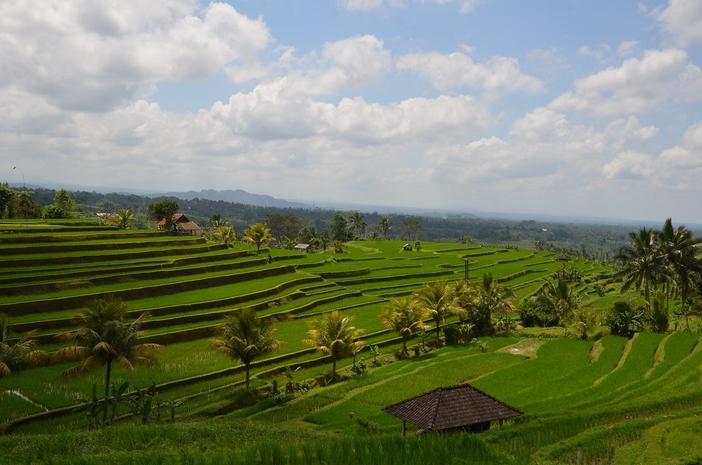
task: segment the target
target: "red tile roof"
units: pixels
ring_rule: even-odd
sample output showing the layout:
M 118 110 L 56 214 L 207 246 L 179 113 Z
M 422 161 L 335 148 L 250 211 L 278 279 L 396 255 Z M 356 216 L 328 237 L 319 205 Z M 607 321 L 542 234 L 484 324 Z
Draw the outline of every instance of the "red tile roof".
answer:
M 172 222 L 175 224 L 181 222 L 186 222 L 190 221 L 184 214 L 180 213 L 174 213 L 172 217 Z M 163 226 L 161 225 L 165 225 L 165 218 L 162 218 L 157 224 Z
M 384 408 L 385 412 L 410 422 L 422 430 L 439 431 L 463 427 L 490 421 L 506 419 L 521 416 L 522 412 L 467 384 L 443 388 L 439 388 Z

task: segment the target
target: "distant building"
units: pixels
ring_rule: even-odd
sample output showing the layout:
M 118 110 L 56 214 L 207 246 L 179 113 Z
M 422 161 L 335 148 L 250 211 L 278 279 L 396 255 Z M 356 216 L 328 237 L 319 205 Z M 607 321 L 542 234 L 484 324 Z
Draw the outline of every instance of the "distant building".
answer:
M 303 252 L 307 253 L 312 252 L 313 248 L 311 244 L 302 243 L 298 243 L 298 244 L 294 246 L 294 250 Z
M 195 236 L 202 235 L 203 231 L 201 227 L 195 222 L 191 220 L 185 215 L 181 213 L 175 213 L 172 218 L 172 221 L 175 227 L 175 231 L 180 234 L 191 235 Z M 159 230 L 164 230 L 166 223 L 165 218 L 163 218 L 157 222 L 157 226 Z

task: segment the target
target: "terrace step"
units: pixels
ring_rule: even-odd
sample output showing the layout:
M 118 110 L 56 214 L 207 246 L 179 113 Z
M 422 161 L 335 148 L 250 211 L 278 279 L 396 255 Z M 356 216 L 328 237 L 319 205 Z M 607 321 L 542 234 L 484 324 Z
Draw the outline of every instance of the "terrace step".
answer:
M 295 272 L 295 266 L 284 266 L 260 270 L 179 282 L 147 286 L 136 288 L 118 290 L 49 299 L 18 302 L 5 304 L 0 304 L 0 311 L 10 316 L 23 315 L 39 312 L 48 312 L 78 308 L 89 302 L 108 294 L 127 300 L 148 297 L 154 297 L 179 292 L 202 289 L 214 286 L 236 283 L 259 278 Z
M 183 246 L 174 248 L 158 249 L 149 249 L 142 251 L 131 251 L 124 253 L 105 254 L 93 255 L 71 255 L 40 258 L 36 257 L 30 258 L 24 258 L 6 259 L 0 260 L 0 268 L 9 267 L 56 265 L 92 262 L 101 262 L 165 256 L 191 254 L 199 252 L 222 250 L 228 247 L 223 244 L 216 245 L 202 245 L 197 247 Z
M 51 242 L 58 242 L 56 243 L 69 242 L 120 239 L 158 237 L 168 236 L 168 232 L 156 231 L 150 231 L 148 232 L 138 232 L 81 234 L 49 235 L 42 236 L 38 234 L 34 234 L 26 236 L 22 234 L 0 234 L 0 244 L 40 243 Z
M 170 239 L 155 241 L 145 241 L 123 242 L 103 243 L 99 244 L 83 243 L 53 244 L 38 244 L 19 247 L 4 247 L 0 246 L 0 253 L 6 256 L 17 255 L 42 254 L 61 253 L 87 251 L 116 250 L 128 249 L 151 248 L 167 246 L 180 246 L 207 243 L 204 238 L 184 238 L 180 239 Z

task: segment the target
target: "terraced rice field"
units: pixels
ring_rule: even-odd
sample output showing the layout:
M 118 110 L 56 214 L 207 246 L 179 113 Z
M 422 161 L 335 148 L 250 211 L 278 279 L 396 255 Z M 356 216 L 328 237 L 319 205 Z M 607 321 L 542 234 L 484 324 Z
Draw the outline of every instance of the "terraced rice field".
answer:
M 366 341 L 392 345 L 397 338 L 383 328 L 378 318 L 380 308 L 392 297 L 409 295 L 427 282 L 463 279 L 464 258 L 470 259 L 471 279 L 476 280 L 489 271 L 505 285 L 513 286 L 519 298 L 537 290 L 560 266 L 553 255 L 534 251 L 447 243 L 425 244 L 421 251 L 404 252 L 400 241 L 366 241 L 349 243 L 343 255 L 329 251 L 305 254 L 275 248 L 258 254 L 242 244 L 230 249 L 199 237 L 173 236 L 154 231 L 120 230 L 87 222 L 53 222 L 49 224 L 8 222 L 0 224 L 0 310 L 11 317 L 11 331 L 16 335 L 30 331 L 47 351 L 61 347 L 55 336 L 75 328 L 75 317 L 88 302 L 105 295 L 117 295 L 127 302 L 134 319 L 145 312 L 142 339 L 166 345 L 159 369 L 139 370 L 131 377 L 117 369 L 115 383 L 124 379 L 136 386 L 177 382 L 178 386 L 164 391 L 166 397 L 195 396 L 202 391 L 204 399 L 211 398 L 211 388 L 235 385 L 242 380 L 241 369 L 210 349 L 208 343 L 227 313 L 238 308 L 253 307 L 261 317 L 274 317 L 278 338 L 286 342 L 282 349 L 259 363 L 256 372 L 279 371 L 280 367 L 319 359 L 303 342 L 310 321 L 335 308 L 353 317 L 355 325 L 364 329 Z M 0 381 L 4 401 L 0 405 L 0 422 L 14 420 L 27 415 L 74 405 L 87 398 L 93 383 L 100 383 L 102 372 L 69 381 L 58 377 L 68 364 L 28 370 Z M 599 271 L 594 263 L 576 260 L 573 264 L 587 274 Z M 208 402 L 190 402 L 199 409 Z M 189 415 L 189 406 L 178 413 Z M 223 401 L 214 395 L 213 402 Z

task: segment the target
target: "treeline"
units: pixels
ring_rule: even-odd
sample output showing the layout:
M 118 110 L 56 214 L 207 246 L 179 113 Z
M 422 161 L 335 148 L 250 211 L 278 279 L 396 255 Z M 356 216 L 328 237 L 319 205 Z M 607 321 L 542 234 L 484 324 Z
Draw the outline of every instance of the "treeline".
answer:
M 628 240 L 628 227 L 603 225 L 575 224 L 535 221 L 516 221 L 512 220 L 451 216 L 445 218 L 396 214 L 363 213 L 362 221 L 365 225 L 363 237 L 371 237 L 412 240 L 506 244 L 566 252 L 596 258 L 605 259 L 613 257 Z M 351 225 L 354 212 L 340 212 L 328 209 L 312 208 L 308 209 L 264 207 L 196 198 L 192 200 L 174 199 L 178 202 L 181 212 L 202 225 L 206 225 L 211 218 L 217 215 L 238 231 L 242 231 L 252 224 L 275 218 L 288 225 L 282 228 L 313 228 L 319 232 L 333 230 L 336 215 L 340 213 Z M 70 193 L 75 202 L 75 214 L 82 216 L 93 216 L 96 212 L 113 213 L 120 209 L 128 209 L 135 213 L 136 227 L 152 227 L 152 221 L 148 214 L 149 205 L 158 199 L 130 194 L 77 191 Z M 57 191 L 38 188 L 31 191 L 16 189 L 26 199 L 28 195 L 42 210 L 54 204 Z M 296 236 L 288 231 L 285 235 L 293 240 Z M 276 225 L 269 225 L 276 235 Z

